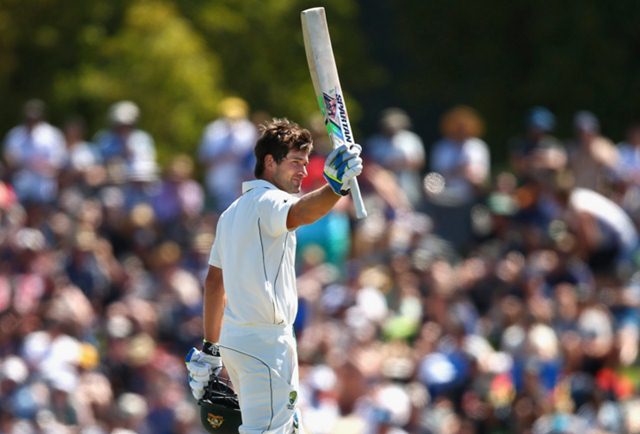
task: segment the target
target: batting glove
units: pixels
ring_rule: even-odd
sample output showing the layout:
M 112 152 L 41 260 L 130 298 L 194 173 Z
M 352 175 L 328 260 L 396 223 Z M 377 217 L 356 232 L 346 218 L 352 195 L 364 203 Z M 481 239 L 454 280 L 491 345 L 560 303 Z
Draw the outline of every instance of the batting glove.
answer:
M 192 347 L 185 358 L 186 365 L 189 375 L 189 383 L 193 397 L 198 400 L 203 396 L 205 387 L 206 387 L 212 375 L 216 375 L 222 366 L 222 362 L 217 344 L 211 344 L 206 341 L 202 351 Z
M 357 144 L 353 144 L 348 147 L 345 145 L 335 148 L 327 157 L 325 161 L 324 171 L 323 175 L 330 186 L 335 193 L 343 196 L 348 194 L 349 190 L 349 184 L 350 180 L 359 175 L 363 169 L 362 159 L 360 158 L 361 146 Z

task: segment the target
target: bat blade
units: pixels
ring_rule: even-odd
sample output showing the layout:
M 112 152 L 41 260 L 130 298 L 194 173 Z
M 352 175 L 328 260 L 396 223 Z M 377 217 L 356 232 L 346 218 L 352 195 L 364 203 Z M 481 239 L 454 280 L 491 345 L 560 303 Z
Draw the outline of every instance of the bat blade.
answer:
M 331 43 L 329 31 L 324 8 L 317 7 L 302 11 L 301 16 L 303 35 L 306 55 L 315 93 L 327 130 L 329 137 L 334 148 L 344 144 L 349 145 L 355 143 L 343 94 L 341 88 L 336 64 Z M 357 218 L 361 219 L 368 215 L 361 195 L 357 179 L 353 178 L 350 183 L 350 187 Z

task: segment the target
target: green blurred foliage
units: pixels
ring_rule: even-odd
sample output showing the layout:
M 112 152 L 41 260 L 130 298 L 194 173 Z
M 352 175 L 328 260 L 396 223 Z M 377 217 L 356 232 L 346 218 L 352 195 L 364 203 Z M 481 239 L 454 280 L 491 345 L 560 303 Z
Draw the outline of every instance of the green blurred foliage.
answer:
M 106 125 L 106 115 L 109 105 L 120 99 L 131 99 L 142 107 L 141 127 L 147 129 L 155 139 L 163 162 L 179 151 L 194 153 L 205 125 L 217 116 L 217 103 L 226 95 L 242 96 L 263 116 L 287 116 L 305 124 L 309 116 L 318 112 L 306 62 L 299 17 L 300 11 L 308 7 L 325 6 L 329 12 L 334 43 L 340 46 L 339 67 L 347 70 L 365 62 L 358 45 L 360 34 L 354 36 L 349 25 L 357 15 L 356 2 L 337 0 L 314 3 L 297 0 L 242 1 L 145 0 L 102 2 L 98 1 L 44 0 L 29 2 L 5 0 L 0 5 L 0 90 L 5 102 L 0 109 L 0 127 L 4 132 L 20 120 L 20 106 L 26 99 L 38 96 L 49 104 L 49 119 L 60 126 L 68 116 L 80 114 L 86 119 L 91 135 Z M 349 100 L 352 117 L 358 119 L 359 105 Z
M 155 137 L 164 161 L 177 151 L 194 152 L 204 125 L 215 117 L 217 104 L 224 95 L 241 95 L 260 116 L 286 116 L 303 123 L 317 110 L 304 54 L 299 12 L 307 7 L 326 7 L 334 50 L 356 136 L 361 142 L 376 129 L 379 112 L 390 105 L 406 108 L 427 145 L 439 138 L 438 123 L 441 113 L 453 105 L 463 103 L 477 108 L 484 116 L 494 160 L 504 160 L 506 139 L 522 131 L 524 114 L 531 105 L 544 104 L 558 114 L 558 135 L 563 139 L 571 134 L 571 117 L 576 110 L 591 109 L 601 118 L 604 133 L 619 141 L 628 122 L 639 117 L 640 65 L 640 3 L 635 1 L 573 0 L 539 3 L 522 0 L 447 1 L 385 0 L 242 0 L 115 0 L 107 2 L 94 0 L 0 0 L 0 135 L 20 120 L 20 105 L 29 97 L 37 96 L 49 102 L 51 120 L 60 125 L 68 115 L 83 114 L 92 134 L 104 126 L 108 105 L 119 99 L 131 99 L 142 107 L 141 125 Z
M 233 0 L 221 0 L 213 2 L 200 2 L 186 1 L 180 2 L 186 16 L 190 17 L 208 43 L 209 49 L 219 55 L 226 88 L 250 101 L 252 109 L 272 116 L 287 117 L 303 122 L 312 114 L 318 112 L 305 56 L 299 12 L 309 7 L 324 6 L 327 12 L 333 46 L 340 48 L 334 51 L 339 70 L 351 71 L 354 79 L 358 73 L 364 78 L 370 75 L 366 53 L 361 49 L 363 36 L 360 32 L 354 32 L 353 24 L 357 19 L 358 10 L 356 2 L 340 0 L 321 1 L 295 0 L 248 0 L 240 2 Z M 358 120 L 359 106 L 356 101 L 348 99 L 350 114 L 354 120 Z M 354 89 L 345 82 L 343 86 L 347 94 Z
M 78 96 L 104 108 L 117 100 L 131 99 L 140 105 L 142 114 L 141 125 L 154 135 L 162 160 L 179 151 L 193 152 L 201 134 L 203 125 L 209 120 L 215 110 L 215 104 L 222 94 L 217 56 L 208 50 L 205 43 L 188 20 L 178 14 L 174 4 L 160 0 L 140 0 L 131 3 L 128 7 L 118 32 L 105 38 L 94 37 L 90 34 L 99 31 L 88 29 L 89 34 L 84 40 L 101 40 L 92 61 L 77 69 L 74 74 L 64 73 L 59 76 L 54 89 L 59 100 L 71 102 Z

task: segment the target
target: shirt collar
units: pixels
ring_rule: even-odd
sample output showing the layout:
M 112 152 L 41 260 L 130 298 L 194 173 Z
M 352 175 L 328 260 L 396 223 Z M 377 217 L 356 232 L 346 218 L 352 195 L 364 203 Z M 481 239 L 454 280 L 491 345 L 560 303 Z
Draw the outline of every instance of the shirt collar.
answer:
M 247 181 L 242 183 L 242 192 L 243 194 L 255 188 L 259 188 L 260 187 L 270 189 L 277 189 L 277 187 L 271 183 L 265 180 L 261 179 L 255 179 L 257 180 Z

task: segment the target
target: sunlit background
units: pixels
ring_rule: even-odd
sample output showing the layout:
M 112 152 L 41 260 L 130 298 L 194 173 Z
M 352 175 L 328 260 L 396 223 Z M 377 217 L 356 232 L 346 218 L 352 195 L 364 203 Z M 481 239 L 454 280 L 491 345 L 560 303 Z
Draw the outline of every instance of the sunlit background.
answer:
M 640 2 L 628 0 L 548 2 L 496 1 L 112 0 L 0 0 L 0 434 L 63 433 L 102 434 L 201 434 L 198 408 L 188 389 L 183 357 L 201 338 L 201 286 L 218 216 L 238 193 L 240 182 L 252 176 L 252 149 L 260 122 L 284 116 L 312 129 L 316 145 L 304 191 L 322 184 L 323 157 L 329 146 L 316 103 L 303 46 L 300 11 L 324 5 L 355 138 L 364 147 L 365 169 L 360 181 L 370 217 L 357 221 L 347 199 L 321 221 L 297 231 L 300 313 L 296 325 L 299 346 L 303 420 L 309 434 L 639 433 L 640 254 L 638 248 L 640 213 Z
M 142 107 L 142 125 L 153 132 L 164 157 L 175 150 L 194 151 L 203 125 L 216 114 L 216 104 L 224 95 L 235 94 L 249 100 L 252 110 L 304 120 L 316 110 L 304 55 L 299 14 L 305 7 L 326 6 L 335 53 L 353 124 L 361 135 L 373 132 L 381 109 L 398 105 L 409 112 L 419 133 L 430 143 L 437 138 L 437 118 L 450 106 L 462 103 L 476 107 L 487 121 L 487 139 L 501 161 L 506 140 L 521 126 L 525 110 L 536 103 L 548 106 L 559 116 L 558 131 L 569 136 L 571 117 L 576 110 L 590 109 L 600 116 L 606 133 L 620 139 L 628 123 L 637 116 L 640 85 L 638 46 L 640 38 L 637 22 L 640 6 L 634 1 L 555 2 L 542 6 L 531 2 L 467 1 L 275 1 L 30 1 L 4 0 L 0 6 L 0 91 L 3 103 L 0 108 L 0 127 L 5 131 L 20 119 L 20 105 L 28 98 L 41 97 L 50 104 L 50 118 L 59 124 L 73 113 L 85 116 L 92 133 L 104 124 L 107 105 L 120 99 L 131 99 Z

